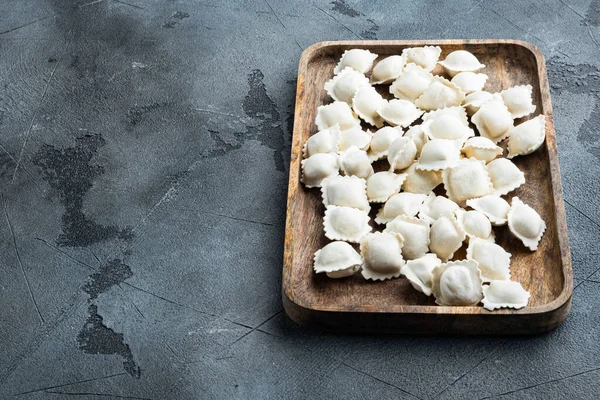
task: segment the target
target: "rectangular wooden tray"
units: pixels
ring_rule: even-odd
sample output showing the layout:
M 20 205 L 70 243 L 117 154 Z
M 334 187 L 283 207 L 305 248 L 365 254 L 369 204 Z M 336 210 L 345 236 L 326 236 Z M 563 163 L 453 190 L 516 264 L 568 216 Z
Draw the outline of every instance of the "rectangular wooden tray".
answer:
M 428 40 L 424 41 L 351 41 L 318 43 L 305 50 L 300 58 L 289 180 L 282 291 L 283 303 L 288 316 L 299 324 L 349 332 L 402 333 L 498 334 L 528 334 L 546 331 L 559 325 L 566 317 L 570 309 L 572 290 L 572 271 L 551 104 L 544 58 L 539 49 L 527 42 L 508 40 Z M 491 92 L 498 92 L 514 85 L 529 84 L 533 85 L 533 99 L 537 109 L 533 115 L 543 114 L 547 117 L 546 144 L 532 155 L 513 160 L 525 174 L 527 183 L 511 194 L 520 198 L 539 212 L 548 226 L 537 252 L 530 252 L 503 227 L 495 229 L 497 242 L 512 254 L 511 271 L 513 279 L 519 281 L 531 294 L 529 305 L 521 310 L 504 309 L 491 312 L 479 307 L 452 307 L 435 305 L 433 299 L 415 291 L 404 278 L 380 282 L 366 281 L 358 274 L 350 278 L 334 280 L 312 272 L 313 253 L 328 242 L 323 233 L 322 219 L 324 212 L 319 189 L 307 189 L 300 183 L 302 147 L 307 138 L 316 132 L 314 122 L 317 106 L 331 102 L 323 88 L 324 83 L 331 78 L 333 69 L 344 51 L 351 48 L 364 48 L 380 55 L 380 59 L 387 55 L 400 54 L 403 48 L 436 44 L 442 48 L 441 59 L 454 50 L 465 49 L 475 54 L 486 67 L 483 72 L 490 76 L 485 89 Z

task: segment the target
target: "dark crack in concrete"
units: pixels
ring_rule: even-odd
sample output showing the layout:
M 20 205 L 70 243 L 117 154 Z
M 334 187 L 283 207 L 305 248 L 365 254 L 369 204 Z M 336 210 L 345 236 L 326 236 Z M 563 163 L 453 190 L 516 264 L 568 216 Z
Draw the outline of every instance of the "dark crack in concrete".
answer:
M 128 265 L 124 264 L 121 259 L 113 259 L 101 268 L 101 270 L 91 275 L 88 282 L 84 285 L 83 290 L 90 295 L 89 299 L 92 300 L 97 298 L 99 294 L 106 292 L 112 287 L 124 282 L 127 279 L 133 276 L 131 269 Z
M 347 3 L 345 0 L 336 0 L 329 3 L 332 5 L 331 10 L 340 14 L 353 18 L 361 16 L 362 14 L 353 8 L 349 5 Z

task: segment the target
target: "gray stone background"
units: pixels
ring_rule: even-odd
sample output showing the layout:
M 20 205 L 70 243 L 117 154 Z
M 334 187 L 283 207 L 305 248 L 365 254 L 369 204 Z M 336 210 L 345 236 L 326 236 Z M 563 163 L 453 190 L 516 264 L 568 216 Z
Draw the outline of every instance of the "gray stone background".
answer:
M 600 162 L 600 4 L 599 0 L 557 1 L 290 1 L 26 0 L 0 1 L 0 399 L 78 398 L 153 399 L 297 398 L 458 399 L 500 398 L 593 399 L 600 389 L 600 271 L 599 267 L 600 213 L 598 206 Z M 281 309 L 280 293 L 287 173 L 298 60 L 303 49 L 320 40 L 366 39 L 511 38 L 533 42 L 545 53 L 549 72 L 575 278 L 572 312 L 564 324 L 547 335 L 520 338 L 486 337 L 360 337 L 309 332 L 289 321 Z

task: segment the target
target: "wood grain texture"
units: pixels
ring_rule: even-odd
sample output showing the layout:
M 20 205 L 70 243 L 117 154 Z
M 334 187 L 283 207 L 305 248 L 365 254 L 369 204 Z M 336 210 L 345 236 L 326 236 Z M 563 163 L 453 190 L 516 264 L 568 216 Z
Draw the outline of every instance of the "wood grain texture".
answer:
M 448 40 L 444 41 L 354 41 L 317 43 L 305 50 L 301 57 L 298 76 L 295 116 L 290 165 L 282 292 L 284 306 L 290 318 L 301 324 L 339 330 L 381 333 L 516 334 L 538 333 L 554 328 L 564 320 L 569 312 L 573 287 L 571 263 L 551 103 L 544 58 L 538 48 L 527 42 L 508 40 Z M 531 252 L 504 227 L 495 228 L 496 242 L 512 254 L 511 265 L 512 279 L 520 282 L 531 294 L 529 305 L 521 310 L 498 310 L 491 312 L 479 307 L 458 307 L 436 306 L 433 299 L 414 290 L 405 278 L 379 282 L 366 281 L 358 274 L 351 278 L 335 280 L 312 273 L 313 253 L 328 242 L 323 233 L 322 219 L 324 212 L 319 189 L 307 189 L 300 183 L 302 146 L 308 137 L 316 132 L 314 122 L 317 106 L 331 102 L 323 88 L 324 82 L 331 78 L 333 69 L 344 51 L 351 48 L 364 48 L 383 56 L 402 53 L 402 48 L 438 44 L 442 49 L 441 60 L 450 52 L 460 49 L 471 51 L 486 67 L 482 72 L 489 75 L 486 91 L 497 92 L 515 85 L 528 84 L 533 85 L 533 100 L 537 108 L 535 114 L 515 122 L 519 123 L 543 113 L 547 119 L 545 145 L 529 156 L 517 157 L 513 161 L 525 174 L 526 184 L 504 197 L 508 199 L 517 196 L 538 211 L 548 226 L 536 252 Z M 464 257 L 464 248 L 456 254 L 455 259 Z M 442 73 L 441 67 L 437 66 L 433 73 Z M 373 207 L 372 216 L 378 207 Z

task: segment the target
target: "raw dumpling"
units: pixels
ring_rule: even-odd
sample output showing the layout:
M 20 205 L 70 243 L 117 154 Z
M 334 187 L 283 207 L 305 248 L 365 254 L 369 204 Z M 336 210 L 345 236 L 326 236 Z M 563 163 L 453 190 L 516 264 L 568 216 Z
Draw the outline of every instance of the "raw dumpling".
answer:
M 434 253 L 429 253 L 424 256 L 414 260 L 410 260 L 406 262 L 405 266 L 402 267 L 401 274 L 406 277 L 414 288 L 418 291 L 424 293 L 427 297 L 432 294 L 433 275 L 432 274 L 433 269 L 441 265 L 441 261 Z
M 466 235 L 454 217 L 441 216 L 432 225 L 430 231 L 430 243 L 429 247 L 432 252 L 436 253 L 437 256 L 444 261 L 446 261 L 452 257 L 455 251 L 461 247 Z
M 367 154 L 364 150 L 361 150 L 354 146 L 353 146 L 339 154 L 339 165 L 340 169 L 345 175 L 354 176 L 365 179 L 369 178 L 374 172 L 371 162 Z
M 421 151 L 421 155 L 416 166 L 417 169 L 429 171 L 434 170 L 440 170 L 458 165 L 457 164 L 460 158 L 460 147 L 462 144 L 461 140 L 457 141 L 442 139 L 433 139 L 426 143 L 425 143 Z
M 419 66 L 428 71 L 432 71 L 434 68 L 438 60 L 441 53 L 441 48 L 438 46 L 426 46 L 422 47 L 407 48 L 403 50 L 402 55 L 406 57 L 406 63 L 413 63 Z
M 390 165 L 390 171 L 401 170 L 410 166 L 416 157 L 417 149 L 415 144 L 411 138 L 404 137 L 400 137 L 393 142 L 390 146 L 387 159 Z
M 513 119 L 521 118 L 532 113 L 536 110 L 536 106 L 532 102 L 532 85 L 523 85 L 521 86 L 517 86 L 504 90 L 500 92 L 504 103 L 511 114 Z
M 423 145 L 429 141 L 428 137 L 423 130 L 422 125 L 417 125 L 410 127 L 404 135 L 404 137 L 411 138 L 415 144 L 417 149 L 417 157 L 420 155 Z
M 339 129 L 344 130 L 360 126 L 360 121 L 347 103 L 339 101 L 336 101 L 330 104 L 318 107 L 315 123 L 320 131 L 338 124 L 339 125 Z
M 508 136 L 514 125 L 512 117 L 508 109 L 498 97 L 493 97 L 481 106 L 479 110 L 472 116 L 472 121 L 477 128 L 481 136 L 489 139 L 496 143 L 500 142 Z
M 401 269 L 405 263 L 402 257 L 403 238 L 400 234 L 388 232 L 376 232 L 366 236 L 361 242 L 360 248 L 363 259 L 362 274 L 365 279 L 376 280 L 384 280 L 399 277 Z
M 455 106 L 451 107 L 447 107 L 436 110 L 429 111 L 422 116 L 423 122 L 443 116 L 448 114 L 455 117 L 461 121 L 465 126 L 469 126 L 469 122 L 467 116 L 465 108 L 461 106 Z
M 494 142 L 487 138 L 479 136 L 469 138 L 464 144 L 461 151 L 467 158 L 474 158 L 486 162 L 490 162 L 503 153 L 503 149 L 495 144 Z
M 406 177 L 403 186 L 403 190 L 406 192 L 422 194 L 428 194 L 440 184 L 442 183 L 441 171 L 426 171 L 417 169 L 417 162 L 412 163 L 403 173 Z
M 371 84 L 383 84 L 392 82 L 402 74 L 406 61 L 406 56 L 393 55 L 385 58 L 377 63 L 373 69 L 370 81 Z
M 437 76 L 435 76 L 430 84 L 420 97 L 415 100 L 416 106 L 423 110 L 434 110 L 446 107 L 458 106 L 461 105 L 465 98 L 465 93 L 456 85 L 444 78 Z
M 467 236 L 467 240 L 470 242 L 472 238 L 479 238 L 489 240 L 493 237 L 492 227 L 488 218 L 482 213 L 476 210 L 466 211 L 462 209 L 455 210 L 455 216 L 459 225 L 465 232 Z
M 339 174 L 338 159 L 337 154 L 333 153 L 319 153 L 301 161 L 302 173 L 301 182 L 308 188 L 317 187 L 321 187 L 321 183 L 325 178 Z
M 504 195 L 517 188 L 525 183 L 525 177 L 523 172 L 511 161 L 505 158 L 499 158 L 488 163 L 486 167 L 494 189 L 494 194 L 499 196 Z
M 339 151 L 343 151 L 346 150 L 352 146 L 355 146 L 362 150 L 368 150 L 373 134 L 369 131 L 363 131 L 360 127 L 356 127 L 345 130 L 340 132 L 341 139 L 339 143 Z
M 325 273 L 331 278 L 340 278 L 350 276 L 358 271 L 363 262 L 362 258 L 358 252 L 348 243 L 340 241 L 335 241 L 328 244 L 314 254 L 314 264 L 313 268 L 316 273 Z
M 407 127 L 422 115 L 423 111 L 418 109 L 412 102 L 405 100 L 394 99 L 392 100 L 382 102 L 378 114 L 388 123 L 393 126 L 398 126 Z
M 334 74 L 338 75 L 337 74 L 347 67 L 364 74 L 370 70 L 374 61 L 378 56 L 375 54 L 367 50 L 357 49 L 351 49 L 344 52 L 339 62 L 336 66 L 334 70 Z
M 490 311 L 501 308 L 512 308 L 519 309 L 526 306 L 530 297 L 530 293 L 524 289 L 519 282 L 504 280 L 495 280 L 486 285 L 483 286 L 483 294 L 484 296 L 482 302 L 484 308 Z
M 540 115 L 517 126 L 511 130 L 507 147 L 508 151 L 508 155 L 507 158 L 512 158 L 517 156 L 530 154 L 537 150 L 544 143 L 545 137 L 545 130 L 546 120 L 544 115 Z
M 334 153 L 338 151 L 338 146 L 340 142 L 341 134 L 338 124 L 331 127 L 320 131 L 319 131 L 307 139 L 303 148 L 303 156 L 307 158 L 315 154 L 322 153 Z
M 402 184 L 406 178 L 406 174 L 396 174 L 392 172 L 383 171 L 373 174 L 367 181 L 367 194 L 369 202 L 378 203 L 384 203 L 393 195 L 399 193 Z
M 343 206 L 355 208 L 368 212 L 371 210 L 366 193 L 366 184 L 365 180 L 354 176 L 340 176 L 339 175 L 325 179 L 322 183 L 321 189 L 323 202 L 325 206 L 333 205 L 338 206 Z
M 342 207 L 330 205 L 326 207 L 324 219 L 324 228 L 325 236 L 331 240 L 339 240 L 357 243 L 373 229 L 369 225 L 370 218 L 367 212 L 357 209 L 349 207 Z
M 469 260 L 462 260 L 442 264 L 432 270 L 433 280 L 432 291 L 438 305 L 455 306 L 473 306 L 480 302 L 483 296 L 482 291 L 482 282 L 479 270 L 475 261 Z
M 458 86 L 465 94 L 468 94 L 482 90 L 488 78 L 486 74 L 470 72 L 461 72 L 455 75 L 451 80 L 451 82 Z
M 378 111 L 385 101 L 373 86 L 364 86 L 359 88 L 356 92 L 352 102 L 353 109 L 358 116 L 366 122 L 379 128 L 383 126 L 383 120 L 377 111 Z
M 537 212 L 532 208 L 524 203 L 517 197 L 512 197 L 512 205 L 507 215 L 509 229 L 516 237 L 522 241 L 524 245 L 532 251 L 537 250 L 538 244 L 546 228 L 546 224 Z
M 452 78 L 460 72 L 475 72 L 485 67 L 485 65 L 481 64 L 473 54 L 464 50 L 457 50 L 449 54 L 444 61 L 438 62 L 442 66 L 447 74 Z
M 414 102 L 429 86 L 433 79 L 433 75 L 424 69 L 412 63 L 411 64 L 407 64 L 401 76 L 395 80 L 389 88 L 389 92 L 399 99 L 408 100 Z
M 390 222 L 399 215 L 403 215 L 413 217 L 418 213 L 424 201 L 427 197 L 425 194 L 419 194 L 403 192 L 391 196 L 383 206 L 379 210 L 375 219 L 375 222 L 379 224 L 384 224 Z
M 424 201 L 419 213 L 419 217 L 431 224 L 441 217 L 443 216 L 453 218 L 455 213 L 460 207 L 451 200 L 443 196 L 437 196 L 433 193 L 429 193 L 428 197 Z
M 467 200 L 466 205 L 482 213 L 489 219 L 492 225 L 497 226 L 501 226 L 506 225 L 508 213 L 510 209 L 509 203 L 501 197 L 492 195 L 474 199 Z
M 464 102 L 463 100 L 463 105 L 465 108 L 468 115 L 471 116 L 477 112 L 483 103 L 484 103 L 491 99 L 493 96 L 492 94 L 486 91 L 477 91 L 466 95 Z
M 419 258 L 425 255 L 428 251 L 430 236 L 430 228 L 428 223 L 418 218 L 400 215 L 388 223 L 387 224 L 384 232 L 394 232 L 402 235 L 404 239 L 404 245 L 402 249 L 402 254 L 405 259 L 410 260 Z
M 330 97 L 337 101 L 342 101 L 351 104 L 354 96 L 356 92 L 360 87 L 369 85 L 369 80 L 363 74 L 348 67 L 346 67 L 337 75 L 325 83 L 324 88 L 326 90 Z
M 494 188 L 486 167 L 485 162 L 475 159 L 466 158 L 459 160 L 455 167 L 450 167 L 443 170 L 442 177 L 448 198 L 460 205 L 464 205 L 466 200 L 489 195 L 494 193 Z
M 446 113 L 427 120 L 422 124 L 423 130 L 430 139 L 436 139 L 459 140 L 464 143 L 469 138 L 475 135 L 474 131 L 462 122 L 461 119 L 449 113 Z
M 506 280 L 510 279 L 510 262 L 511 254 L 505 251 L 501 246 L 484 239 L 472 238 L 467 249 L 467 259 L 476 261 L 481 272 L 481 277 L 484 282 L 488 282 L 492 280 Z
M 386 126 L 376 131 L 371 140 L 369 155 L 372 161 L 381 159 L 387 156 L 391 143 L 402 136 L 402 132 L 401 128 L 389 127 Z

